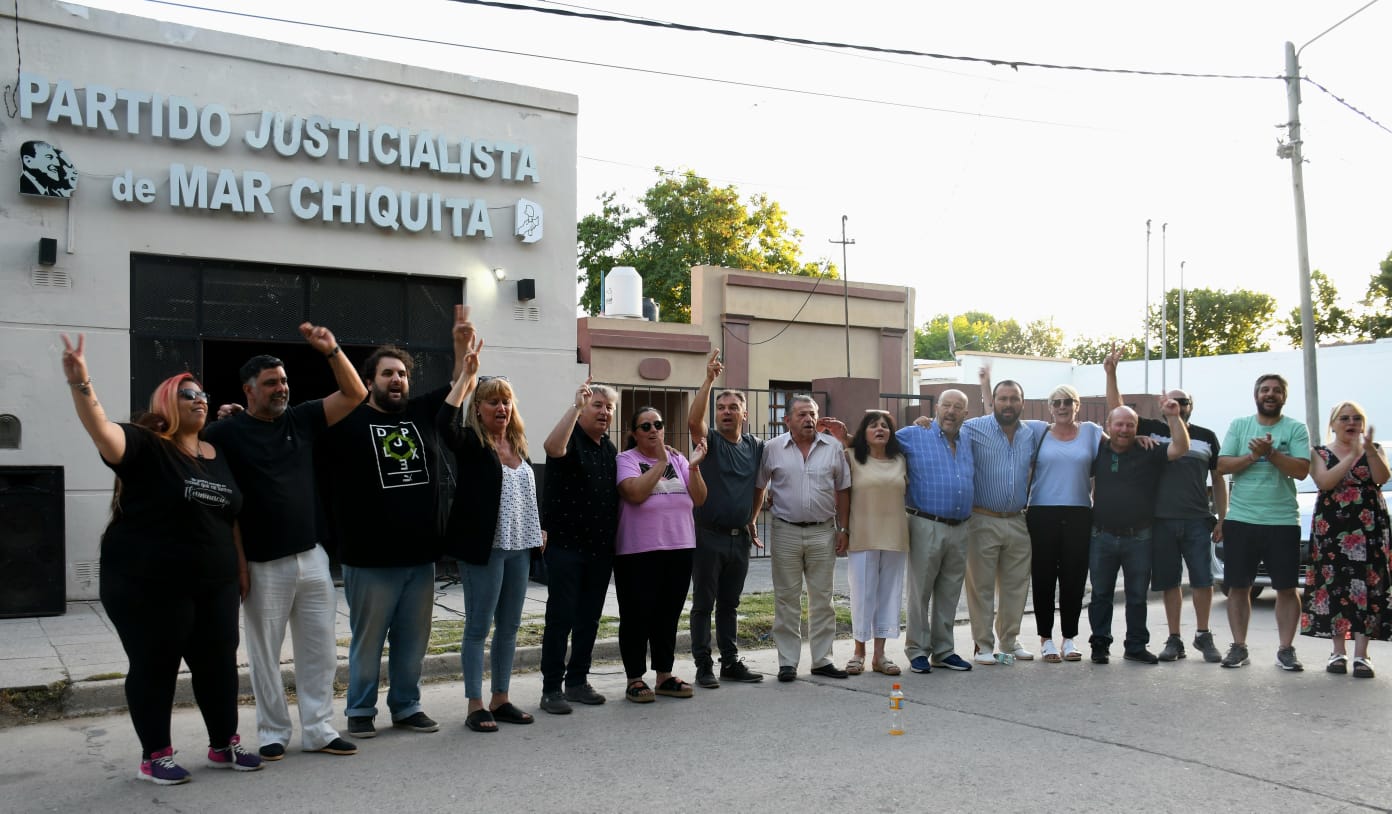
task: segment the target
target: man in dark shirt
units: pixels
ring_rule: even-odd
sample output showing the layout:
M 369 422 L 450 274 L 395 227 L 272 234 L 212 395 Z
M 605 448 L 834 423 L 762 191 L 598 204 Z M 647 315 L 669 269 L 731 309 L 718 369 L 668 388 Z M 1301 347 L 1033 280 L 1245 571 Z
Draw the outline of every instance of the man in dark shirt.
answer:
M 352 634 L 346 707 L 349 736 L 373 738 L 383 646 L 390 637 L 387 703 L 393 726 L 419 732 L 435 732 L 440 727 L 421 709 L 420 675 L 430 633 L 434 595 L 434 564 L 441 554 L 438 502 L 443 450 L 435 430 L 435 418 L 449 390 L 448 384 L 417 398 L 410 397 L 410 377 L 415 364 L 409 353 L 390 344 L 376 349 L 364 362 L 360 372 L 368 390 L 368 400 L 326 433 L 319 445 L 321 481 L 339 549 Z M 465 305 L 455 306 L 455 379 L 474 336 Z
M 1107 430 L 1111 438 L 1102 443 L 1093 463 L 1094 491 L 1093 524 L 1089 561 L 1092 590 L 1089 612 L 1093 663 L 1108 663 L 1115 587 L 1118 570 L 1123 572 L 1126 615 L 1125 659 L 1152 665 L 1159 659 L 1147 649 L 1146 605 L 1151 566 L 1151 539 L 1156 490 L 1167 463 L 1182 458 L 1190 446 L 1187 430 L 1179 415 L 1179 404 L 1168 397 L 1162 401 L 1162 411 L 1167 419 L 1171 440 L 1147 450 L 1136 445 L 1137 414 L 1128 407 L 1117 407 L 1109 414 Z
M 738 655 L 737 634 L 737 610 L 749 567 L 750 545 L 761 547 L 755 522 L 762 506 L 764 491 L 755 485 L 764 443 L 744 430 L 748 415 L 744 394 L 735 390 L 723 390 L 715 398 L 716 428 L 710 428 L 706 421 L 707 404 L 714 381 L 724 371 L 716 349 L 708 362 L 706 377 L 694 399 L 687 421 L 692 440 L 707 439 L 707 454 L 699 466 L 709 491 L 705 503 L 694 510 L 697 546 L 694 553 L 692 579 L 693 595 L 690 622 L 692 654 L 696 665 L 696 681 L 701 687 L 718 688 L 720 678 L 742 682 L 759 682 L 764 675 L 749 669 Z M 713 608 L 721 665 L 719 677 L 714 673 L 711 644 L 711 617 Z
M 540 708 L 551 714 L 570 714 L 572 701 L 589 705 L 603 704 L 606 699 L 587 682 L 593 647 L 610 581 L 618 522 L 617 449 L 607 435 L 618 403 L 618 393 L 608 386 L 592 386 L 589 379 L 576 390 L 574 403 L 568 407 L 543 443 L 548 458 L 544 478 L 542 527 L 546 535 L 544 556 L 547 567 L 548 590 L 541 664 L 543 683 Z M 570 643 L 570 659 L 566 659 L 567 639 Z
M 1169 662 L 1186 657 L 1184 644 L 1179 634 L 1182 608 L 1181 559 L 1187 567 L 1197 627 L 1193 645 L 1209 663 L 1217 663 L 1222 659 L 1208 627 L 1213 594 L 1212 541 L 1222 541 L 1222 522 L 1227 510 L 1227 488 L 1225 479 L 1216 471 L 1220 441 L 1212 430 L 1190 423 L 1194 403 L 1191 394 L 1179 389 L 1168 391 L 1165 396 L 1176 401 L 1191 441 L 1188 453 L 1171 467 L 1166 467 L 1160 481 L 1152 540 L 1152 591 L 1162 591 L 1169 635 L 1158 659 Z M 1123 406 L 1115 369 L 1122 353 L 1114 348 L 1104 362 L 1109 409 Z M 1141 418 L 1137 430 L 1161 443 L 1171 440 L 1167 422 Z M 1211 504 L 1208 488 L 1212 484 Z
M 255 697 L 260 753 L 267 760 L 281 760 L 293 729 L 281 676 L 280 653 L 287 626 L 293 626 L 295 683 L 300 715 L 302 750 L 341 755 L 356 754 L 356 745 L 340 737 L 331 724 L 336 651 L 334 628 L 336 601 L 327 554 L 318 543 L 312 447 L 325 430 L 345 418 L 367 395 L 363 383 L 328 329 L 305 323 L 299 329 L 309 343 L 327 357 L 340 390 L 325 398 L 289 407 L 289 385 L 282 361 L 266 354 L 251 358 L 239 371 L 247 401 L 246 409 L 209 426 L 206 438 L 224 452 L 245 498 L 238 521 L 249 574 L 249 590 L 243 601 L 246 642 Z

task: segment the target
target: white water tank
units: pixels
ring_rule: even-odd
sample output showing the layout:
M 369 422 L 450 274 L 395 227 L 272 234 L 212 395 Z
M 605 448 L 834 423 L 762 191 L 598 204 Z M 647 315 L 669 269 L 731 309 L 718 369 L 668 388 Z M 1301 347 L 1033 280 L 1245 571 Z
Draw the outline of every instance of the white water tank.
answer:
M 643 315 L 642 306 L 642 278 L 633 266 L 616 266 L 605 277 L 605 283 L 603 316 L 642 319 Z

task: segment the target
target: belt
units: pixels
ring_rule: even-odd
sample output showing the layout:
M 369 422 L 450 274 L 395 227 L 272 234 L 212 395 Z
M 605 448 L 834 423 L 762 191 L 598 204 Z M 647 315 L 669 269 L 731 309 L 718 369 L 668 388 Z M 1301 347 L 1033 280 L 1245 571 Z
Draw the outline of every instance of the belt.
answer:
M 1120 537 L 1128 537 L 1137 536 L 1140 532 L 1147 531 L 1152 527 L 1150 525 L 1131 527 L 1109 527 L 1098 525 L 1094 525 L 1094 529 L 1098 531 Z
M 727 535 L 731 537 L 736 537 L 741 535 L 746 529 L 746 527 L 728 527 L 707 523 L 702 523 L 701 528 L 720 535 Z
M 1019 510 L 1008 512 L 999 512 L 991 510 L 978 506 L 975 506 L 971 509 L 973 513 L 999 518 L 1013 518 L 1023 514 L 1025 510 Z
M 911 515 L 944 524 L 950 527 L 955 527 L 965 522 L 970 518 L 960 519 L 955 519 L 947 518 L 912 508 L 906 507 L 906 512 Z
M 803 522 L 795 521 L 790 521 L 782 518 L 774 517 L 776 519 L 783 523 L 797 527 L 803 527 L 803 528 L 824 525 L 833 521 L 830 519 L 819 521 L 807 521 Z

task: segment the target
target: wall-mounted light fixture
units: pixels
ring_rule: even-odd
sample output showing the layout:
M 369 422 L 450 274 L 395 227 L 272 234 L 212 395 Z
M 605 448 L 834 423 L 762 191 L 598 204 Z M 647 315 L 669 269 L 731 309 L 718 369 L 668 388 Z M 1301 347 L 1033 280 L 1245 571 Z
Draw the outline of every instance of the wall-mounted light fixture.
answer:
M 525 278 L 517 281 L 517 299 L 521 302 L 527 302 L 535 299 L 536 293 L 536 282 L 534 278 Z
M 492 270 L 495 279 L 500 282 L 505 280 L 507 276 L 507 273 L 505 269 L 501 267 L 494 267 Z

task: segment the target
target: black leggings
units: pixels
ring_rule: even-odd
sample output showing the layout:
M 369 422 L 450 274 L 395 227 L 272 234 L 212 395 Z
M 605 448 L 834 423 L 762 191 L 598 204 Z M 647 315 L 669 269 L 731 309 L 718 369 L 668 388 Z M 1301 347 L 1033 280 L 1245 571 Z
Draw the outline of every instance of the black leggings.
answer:
M 619 644 L 627 678 L 632 680 L 642 677 L 646 671 L 649 652 L 653 669 L 658 672 L 671 672 L 674 663 L 676 636 L 681 613 L 686 601 L 692 575 L 693 549 L 677 549 L 614 556 L 614 580 L 620 613 Z
M 189 665 L 194 695 L 204 719 L 211 746 L 226 747 L 237 728 L 238 671 L 237 666 L 239 591 L 235 580 L 208 584 L 191 578 L 183 583 L 132 578 L 106 572 L 100 582 L 100 601 L 118 633 L 130 663 L 124 688 L 131 718 L 146 759 L 154 752 L 171 746 L 171 714 L 181 659 Z
M 1058 588 L 1058 614 L 1063 638 L 1076 638 L 1087 580 L 1091 531 L 1091 509 L 1087 507 L 1065 506 L 1031 506 L 1026 516 L 1032 551 L 1032 583 L 1034 610 L 1040 638 L 1053 639 L 1055 584 Z

